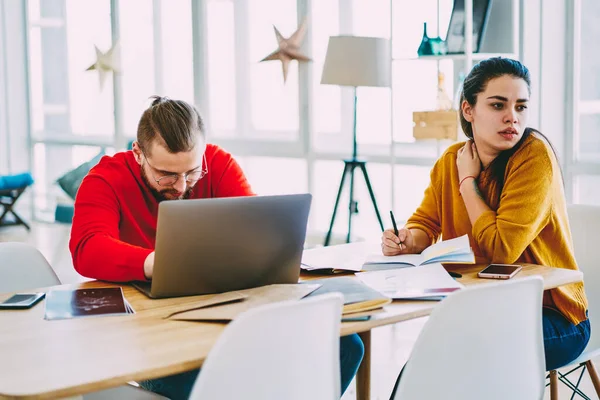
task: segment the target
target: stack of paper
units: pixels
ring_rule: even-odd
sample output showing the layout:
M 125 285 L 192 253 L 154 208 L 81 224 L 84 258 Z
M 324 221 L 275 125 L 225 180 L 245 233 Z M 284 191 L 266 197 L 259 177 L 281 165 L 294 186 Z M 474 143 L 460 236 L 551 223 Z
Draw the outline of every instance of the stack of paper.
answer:
M 463 285 L 453 279 L 444 268 L 441 264 L 433 264 L 414 268 L 390 269 L 388 270 L 357 273 L 356 276 L 366 284 L 370 286 L 384 295 L 393 299 L 434 300 L 441 300 L 449 294 L 464 287 Z
M 362 312 L 378 309 L 390 303 L 391 299 L 385 296 L 357 279 L 350 277 L 335 277 L 308 281 L 307 284 L 319 284 L 322 286 L 307 296 L 318 296 L 326 293 L 339 292 L 344 296 L 344 301 L 343 314 Z

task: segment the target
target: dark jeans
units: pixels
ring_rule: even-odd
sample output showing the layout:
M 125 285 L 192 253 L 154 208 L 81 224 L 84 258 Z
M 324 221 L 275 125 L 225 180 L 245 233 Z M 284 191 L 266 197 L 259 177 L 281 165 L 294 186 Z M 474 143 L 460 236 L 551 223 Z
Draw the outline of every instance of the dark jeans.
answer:
M 188 372 L 151 380 L 140 382 L 140 386 L 147 390 L 149 390 L 174 400 L 184 399 L 188 399 L 196 379 L 200 371 L 197 369 Z M 356 373 L 364 355 L 364 346 L 362 341 L 357 334 L 340 337 L 340 357 L 341 379 L 341 386 L 342 394 L 346 390 Z
M 559 368 L 568 364 L 579 356 L 584 350 L 590 338 L 591 330 L 589 319 L 583 321 L 577 325 L 572 324 L 558 311 L 544 306 L 543 311 L 543 330 L 546 367 L 547 371 L 553 370 Z
M 575 325 L 567 320 L 561 313 L 554 309 L 543 306 L 543 332 L 546 368 L 547 372 L 567 365 L 578 357 L 584 350 L 590 338 L 591 330 L 589 319 Z M 404 368 L 403 367 L 395 383 L 390 399 L 394 399 Z

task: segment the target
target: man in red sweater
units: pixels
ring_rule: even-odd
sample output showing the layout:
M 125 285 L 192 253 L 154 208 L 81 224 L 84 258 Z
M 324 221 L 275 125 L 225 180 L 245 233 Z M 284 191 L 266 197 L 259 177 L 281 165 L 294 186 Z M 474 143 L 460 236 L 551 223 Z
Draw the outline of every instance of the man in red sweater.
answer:
M 194 107 L 182 101 L 156 97 L 151 106 L 143 114 L 139 123 L 137 138 L 132 151 L 120 152 L 111 157 L 103 157 L 84 179 L 77 193 L 70 243 L 74 267 L 82 276 L 116 282 L 151 279 L 152 274 L 159 202 L 166 200 L 243 196 L 254 194 L 241 169 L 231 155 L 216 145 L 206 144 L 203 121 Z
M 138 126 L 137 138 L 132 150 L 103 157 L 84 179 L 77 193 L 69 245 L 75 269 L 82 275 L 90 278 L 118 282 L 137 280 L 148 280 L 152 278 L 159 202 L 168 200 L 242 196 L 250 196 L 254 194 L 241 169 L 233 157 L 218 146 L 206 143 L 203 121 L 196 108 L 186 102 L 155 96 L 151 106 L 143 113 Z M 188 397 L 199 371 L 195 370 L 173 376 L 141 382 L 141 386 L 173 399 L 184 399 Z M 365 349 L 357 334 L 341 337 L 340 354 L 342 392 L 347 388 L 357 371 Z

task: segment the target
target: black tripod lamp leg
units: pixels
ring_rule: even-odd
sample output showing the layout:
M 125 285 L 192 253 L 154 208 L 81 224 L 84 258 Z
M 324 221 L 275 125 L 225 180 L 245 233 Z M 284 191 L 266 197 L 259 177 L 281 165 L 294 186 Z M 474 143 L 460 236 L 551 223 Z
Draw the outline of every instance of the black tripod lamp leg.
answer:
M 348 209 L 349 213 L 348 218 L 348 230 L 347 234 L 346 243 L 350 243 L 351 236 L 352 220 L 352 216 L 355 211 L 354 198 L 353 199 L 354 183 L 354 178 L 355 164 L 350 164 L 350 184 L 349 201 L 349 205 Z
M 328 246 L 330 242 L 332 232 L 339 202 L 345 181 L 346 175 L 349 169 L 349 164 L 345 164 L 345 167 L 341 179 L 334 207 L 332 215 L 328 232 L 325 239 L 324 246 Z
M 384 231 L 384 228 L 381 216 L 380 215 L 373 190 L 370 181 L 366 168 L 366 164 L 361 164 L 360 167 L 364 176 L 365 181 L 372 201 L 373 206 L 382 231 Z

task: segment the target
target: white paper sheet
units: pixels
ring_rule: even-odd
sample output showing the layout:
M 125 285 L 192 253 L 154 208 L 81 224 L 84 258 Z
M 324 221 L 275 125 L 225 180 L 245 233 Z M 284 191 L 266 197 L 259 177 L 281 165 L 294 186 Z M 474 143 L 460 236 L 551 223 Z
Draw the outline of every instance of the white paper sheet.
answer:
M 463 288 L 463 285 L 452 278 L 441 264 L 432 264 L 424 266 L 357 273 L 356 276 L 366 284 L 385 295 L 393 299 L 427 299 L 438 300 L 455 291 Z

